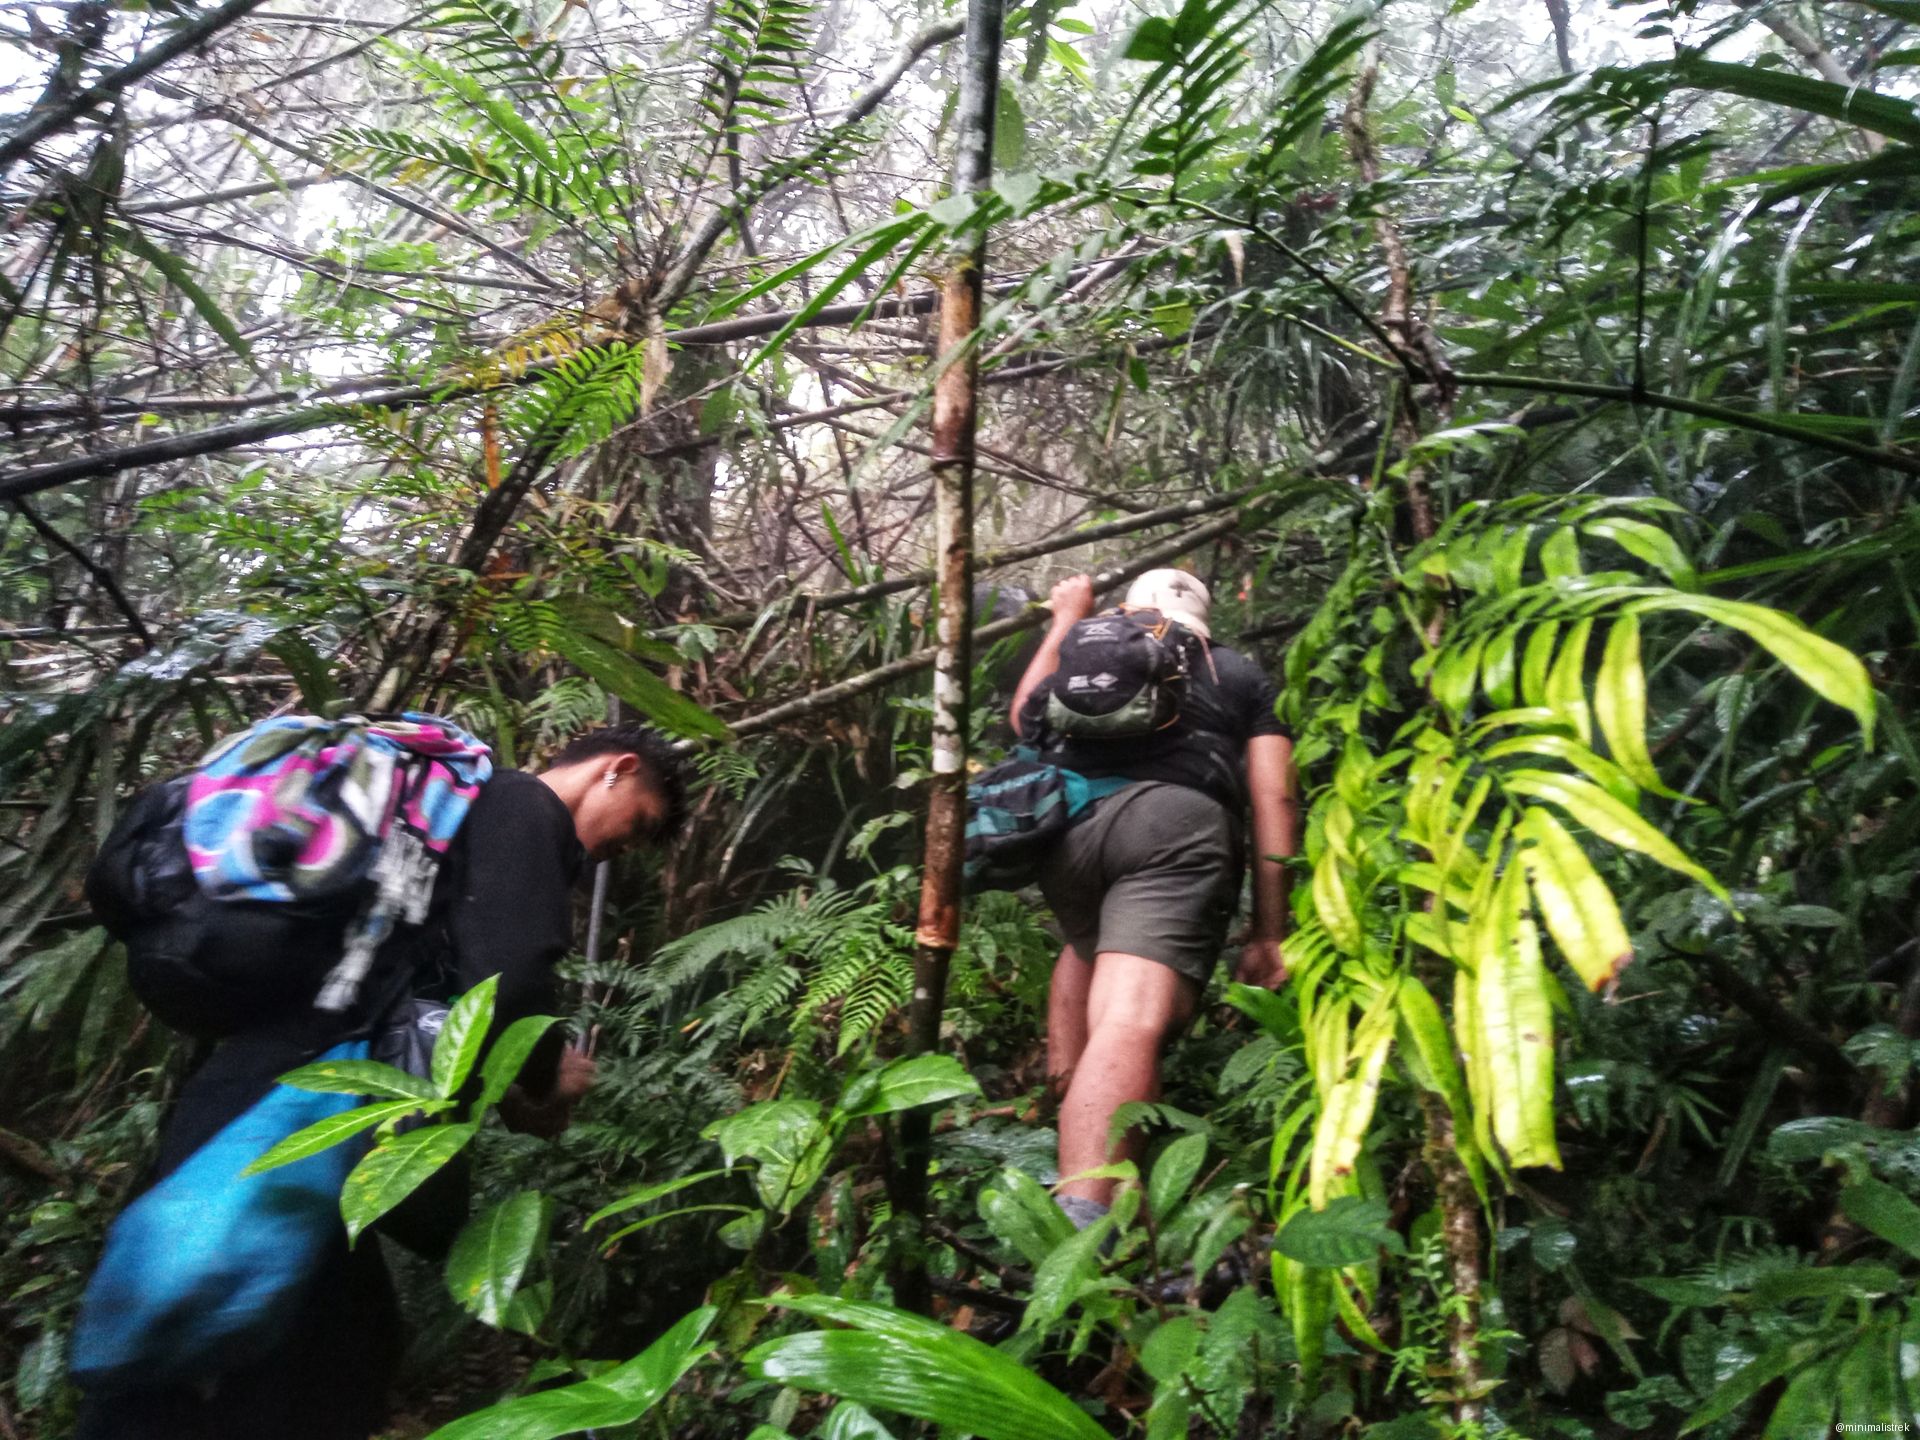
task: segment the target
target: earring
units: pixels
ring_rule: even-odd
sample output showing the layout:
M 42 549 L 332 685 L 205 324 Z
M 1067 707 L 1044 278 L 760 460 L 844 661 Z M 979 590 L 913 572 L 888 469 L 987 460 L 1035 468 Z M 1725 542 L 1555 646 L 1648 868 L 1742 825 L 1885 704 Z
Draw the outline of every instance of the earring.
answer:
M 608 772 L 605 776 L 605 784 L 608 789 L 614 787 L 617 778 L 615 772 Z

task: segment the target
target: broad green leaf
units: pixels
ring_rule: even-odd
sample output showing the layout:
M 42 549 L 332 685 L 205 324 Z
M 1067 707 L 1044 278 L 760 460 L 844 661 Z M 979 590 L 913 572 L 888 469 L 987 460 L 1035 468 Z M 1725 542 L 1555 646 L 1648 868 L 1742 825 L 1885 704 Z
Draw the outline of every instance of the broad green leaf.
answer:
M 1825 1268 L 1805 1268 L 1766 1273 L 1755 1279 L 1749 1291 L 1756 1303 L 1771 1307 L 1781 1305 L 1796 1299 L 1848 1297 L 1872 1297 L 1897 1293 L 1905 1288 L 1905 1283 L 1897 1272 L 1883 1265 L 1854 1264 Z
M 1541 771 L 1522 771 L 1503 776 L 1502 785 L 1510 792 L 1551 803 L 1606 842 L 1639 853 L 1668 868 L 1689 876 L 1724 901 L 1729 899 L 1726 890 L 1713 877 L 1645 819 L 1592 783 L 1578 778 Z
M 1784 68 L 1707 60 L 1689 53 L 1673 64 L 1675 73 L 1681 83 L 1808 112 L 1883 134 L 1909 145 L 1920 145 L 1920 113 L 1911 101 L 1877 93 L 1861 85 L 1844 85 L 1803 75 Z
M 380 1124 L 416 1113 L 435 1114 L 447 1107 L 442 1102 L 423 1102 L 409 1099 L 362 1106 L 324 1119 L 306 1127 L 283 1139 L 240 1172 L 242 1177 L 265 1172 L 300 1160 L 329 1148 Z
M 485 1042 L 492 1021 L 499 976 L 490 975 L 463 994 L 450 1008 L 433 1047 L 430 1077 L 437 1093 L 443 1098 L 453 1098 L 467 1079 Z
M 1761 1440 L 1805 1440 L 1809 1436 L 1824 1437 L 1830 1434 L 1833 1414 L 1839 1399 L 1838 1387 L 1839 1361 L 1828 1360 L 1805 1367 L 1794 1376 L 1770 1416 Z
M 1171 1142 L 1157 1159 L 1149 1177 L 1148 1190 L 1149 1211 L 1157 1224 L 1164 1224 L 1185 1196 L 1205 1161 L 1207 1146 L 1206 1136 L 1191 1133 Z
M 1593 697 L 1594 711 L 1614 761 L 1637 785 L 1672 799 L 1676 794 L 1662 782 L 1648 747 L 1646 736 L 1646 683 L 1641 657 L 1640 630 L 1638 616 L 1627 612 L 1611 625 Z
M 1705 1403 L 1687 1416 L 1678 1433 L 1683 1436 L 1705 1427 L 1730 1414 L 1767 1386 L 1816 1359 L 1824 1347 L 1820 1339 L 1778 1342 L 1721 1383 Z
M 850 1117 L 887 1114 L 955 1099 L 980 1095 L 978 1084 L 953 1057 L 941 1053 L 903 1058 L 853 1078 L 837 1107 L 841 1113 Z
M 1310 1390 L 1316 1385 L 1324 1359 L 1327 1333 L 1334 1306 L 1332 1294 L 1336 1273 L 1330 1268 L 1297 1262 L 1275 1250 L 1272 1263 L 1276 1292 L 1283 1297 L 1281 1307 L 1289 1323 L 1301 1367 L 1302 1384 Z
M 1864 734 L 1871 738 L 1875 713 L 1875 699 L 1870 678 L 1860 660 L 1843 647 L 1816 634 L 1783 612 L 1759 605 L 1699 595 L 1666 595 L 1635 601 L 1631 608 L 1640 612 L 1677 609 L 1688 611 L 1748 635 L 1818 695 L 1854 714 Z
M 1630 938 L 1610 888 L 1592 865 L 1577 841 L 1547 809 L 1529 806 L 1514 830 L 1522 845 L 1518 855 L 1530 883 L 1541 918 L 1563 956 L 1589 989 L 1597 992 L 1614 984 L 1633 958 Z
M 1920 1259 L 1920 1207 L 1892 1186 L 1876 1178 L 1866 1176 L 1841 1191 L 1840 1206 L 1850 1219 L 1914 1257 Z
M 837 1405 L 809 1440 L 897 1440 L 893 1434 L 860 1405 L 844 1401 Z
M 341 1195 L 341 1212 L 352 1239 L 402 1201 L 451 1160 L 472 1140 L 478 1128 L 475 1122 L 426 1126 L 392 1138 L 372 1150 L 348 1176 Z
M 1891 1316 L 1883 1316 L 1848 1346 L 1839 1361 L 1838 1384 L 1841 1418 L 1837 1433 L 1853 1435 L 1904 1434 L 1911 1420 L 1911 1412 L 1902 1412 L 1896 1348 L 1897 1329 Z
M 445 1279 L 453 1299 L 484 1324 L 500 1327 L 508 1305 L 519 1288 L 536 1252 L 545 1240 L 551 1212 L 551 1202 L 537 1191 L 521 1191 L 469 1220 L 455 1241 L 446 1264 Z
M 1070 1235 L 1053 1249 L 1037 1267 L 1020 1329 L 1043 1334 L 1059 1322 L 1088 1291 L 1103 1288 L 1100 1276 L 1102 1250 L 1118 1227 L 1118 1216 L 1111 1212 Z
M 379 1062 L 349 1059 L 314 1062 L 280 1077 L 280 1083 L 309 1091 L 431 1101 L 439 1098 L 431 1082 Z
M 977 1208 L 992 1234 L 1019 1253 L 1031 1265 L 1039 1266 L 1056 1247 L 1075 1233 L 1072 1223 L 1042 1187 L 1023 1172 L 1008 1166 L 981 1193 Z
M 1471 953 L 1475 972 L 1474 1008 L 1489 1089 L 1480 1104 L 1490 1106 L 1489 1129 L 1512 1168 L 1561 1165 L 1553 1124 L 1553 1024 L 1546 975 L 1540 959 L 1537 932 L 1530 914 L 1520 865 L 1509 865 L 1496 886 L 1488 914 L 1476 917 Z
M 482 1108 L 498 1103 L 516 1079 L 547 1030 L 560 1021 L 556 1016 L 528 1016 L 515 1021 L 492 1043 L 482 1067 L 483 1084 L 479 1103 Z
M 1561 526 L 1551 532 L 1541 547 L 1540 558 L 1543 572 L 1550 581 L 1578 577 L 1582 572 L 1577 535 L 1571 527 Z
M 1388 1206 L 1384 1200 L 1349 1195 L 1332 1198 L 1324 1208 L 1304 1210 L 1289 1219 L 1276 1234 L 1274 1244 L 1276 1251 L 1301 1265 L 1320 1268 L 1339 1268 L 1371 1261 L 1383 1248 L 1392 1253 L 1404 1253 L 1404 1239 L 1388 1225 Z
M 1015 1359 L 946 1326 L 880 1305 L 818 1297 L 783 1297 L 778 1303 L 816 1318 L 857 1328 L 786 1336 L 762 1345 L 744 1357 L 749 1372 L 769 1381 L 849 1399 L 872 1409 L 897 1412 L 984 1440 L 1107 1440 L 1106 1433 L 1089 1415 Z
M 1156 1326 L 1139 1350 L 1142 1368 L 1156 1381 L 1163 1385 L 1175 1384 L 1198 1353 L 1201 1337 L 1198 1327 L 1189 1316 L 1180 1315 Z
M 574 1385 L 519 1396 L 457 1420 L 433 1432 L 427 1440 L 552 1440 L 591 1429 L 610 1429 L 631 1425 L 653 1407 L 687 1371 L 714 1347 L 703 1339 L 718 1310 L 708 1305 L 690 1313 L 636 1357 Z
M 701 1134 L 719 1143 L 728 1165 L 745 1156 L 760 1162 L 755 1177 L 756 1190 L 765 1206 L 785 1214 L 802 1200 L 831 1160 L 833 1136 L 822 1120 L 819 1104 L 810 1100 L 784 1099 L 762 1102 L 711 1124 Z

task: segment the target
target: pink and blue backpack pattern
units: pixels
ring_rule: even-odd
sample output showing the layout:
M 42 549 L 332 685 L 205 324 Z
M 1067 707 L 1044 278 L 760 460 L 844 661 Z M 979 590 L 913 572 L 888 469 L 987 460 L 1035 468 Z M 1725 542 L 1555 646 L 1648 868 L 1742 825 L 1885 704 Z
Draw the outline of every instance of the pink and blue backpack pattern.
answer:
M 184 835 L 190 861 L 200 888 L 212 898 L 286 902 L 329 898 L 350 890 L 368 877 L 384 840 L 399 821 L 435 858 L 444 854 L 492 767 L 487 745 L 439 717 L 410 712 L 398 720 L 327 720 L 312 716 L 276 717 L 231 737 L 209 752 L 189 783 Z

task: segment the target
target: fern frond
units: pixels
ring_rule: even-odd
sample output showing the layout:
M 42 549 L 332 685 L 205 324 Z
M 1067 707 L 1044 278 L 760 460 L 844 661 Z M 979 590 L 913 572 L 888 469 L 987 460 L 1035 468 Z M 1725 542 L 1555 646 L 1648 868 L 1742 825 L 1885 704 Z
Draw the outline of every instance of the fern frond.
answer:
M 754 124 L 778 119 L 787 103 L 772 87 L 801 85 L 803 78 L 801 60 L 807 52 L 811 5 L 802 0 L 719 0 L 713 19 L 708 60 L 709 72 L 698 102 L 708 118 L 701 122 L 711 142 L 693 178 L 703 181 L 715 160 L 723 157 L 736 167 L 741 159 L 740 138 Z
M 514 409 L 513 428 L 533 443 L 547 446 L 561 456 L 574 455 L 604 440 L 639 412 L 646 360 L 643 347 L 612 340 L 593 349 L 564 357 Z

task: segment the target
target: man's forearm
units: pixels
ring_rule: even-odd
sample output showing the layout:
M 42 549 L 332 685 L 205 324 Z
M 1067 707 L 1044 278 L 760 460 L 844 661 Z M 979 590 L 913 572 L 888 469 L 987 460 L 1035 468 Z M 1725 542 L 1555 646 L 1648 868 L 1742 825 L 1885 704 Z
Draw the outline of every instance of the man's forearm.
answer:
M 1281 862 L 1297 853 L 1297 807 L 1292 798 L 1273 802 L 1270 813 L 1263 817 L 1256 812 L 1253 867 L 1255 935 L 1264 938 L 1281 938 L 1286 932 L 1290 913 L 1289 900 L 1293 877 L 1290 869 Z
M 1058 668 L 1061 644 L 1074 621 L 1056 616 L 1039 647 L 1030 661 L 1014 693 L 1010 708 L 1010 719 L 1016 735 L 1025 738 L 1020 721 L 1021 713 L 1031 692 Z

